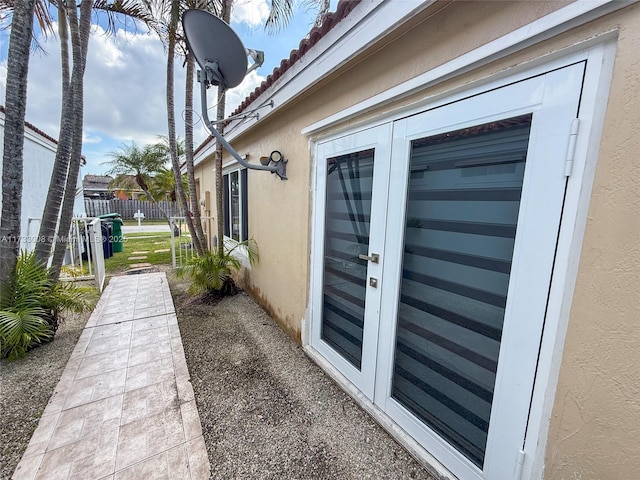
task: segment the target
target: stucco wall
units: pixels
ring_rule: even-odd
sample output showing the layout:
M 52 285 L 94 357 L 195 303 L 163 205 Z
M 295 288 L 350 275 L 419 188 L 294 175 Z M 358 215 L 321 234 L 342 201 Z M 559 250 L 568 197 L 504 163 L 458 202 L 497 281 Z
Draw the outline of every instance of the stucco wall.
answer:
M 211 247 L 213 237 L 216 233 L 215 212 L 216 207 L 215 202 L 215 178 L 213 173 L 214 165 L 213 160 L 208 160 L 197 165 L 194 170 L 194 174 L 198 181 L 199 187 L 198 197 L 201 201 L 205 199 L 205 205 L 199 204 L 200 212 L 203 219 L 203 230 Z M 206 192 L 209 192 L 208 199 L 208 203 L 206 202 L 207 198 Z
M 24 162 L 23 167 L 23 189 L 21 210 L 21 249 L 32 250 L 35 246 L 33 242 L 27 242 L 27 238 L 37 237 L 40 224 L 40 220 L 34 220 L 29 224 L 29 218 L 37 219 L 41 218 L 51 177 L 56 151 L 56 145 L 49 140 L 45 139 L 34 133 L 30 129 L 26 129 L 23 151 Z M 74 215 L 84 215 L 85 211 L 83 198 L 81 193 L 76 198 L 74 204 Z M 0 151 L 2 151 L 4 134 L 4 121 L 0 126 Z M 78 188 L 82 188 L 81 177 L 81 172 L 78 181 Z
M 411 78 L 416 75 L 469 51 L 476 45 L 496 38 L 562 6 L 565 2 L 530 2 L 525 6 L 502 2 L 463 2 L 449 5 L 442 11 L 446 17 L 437 14 L 441 6 L 434 6 L 410 22 L 407 27 L 394 33 L 394 41 L 385 40 L 383 48 L 379 45 L 373 47 L 314 89 L 312 93 L 262 122 L 260 126 L 233 141 L 234 148 L 242 154 L 248 153 L 252 162 L 276 149 L 280 150 L 289 161 L 286 182 L 265 172 L 249 171 L 249 231 L 259 245 L 261 262 L 244 276 L 245 286 L 293 337 L 300 340 L 301 326 L 307 308 L 310 243 L 309 234 L 310 158 L 309 139 L 299 134 L 303 128 L 321 119 Z M 464 41 L 449 42 L 447 37 L 465 31 Z M 213 162 L 209 159 L 201 168 L 212 170 Z
M 640 128 L 640 6 L 634 6 L 611 16 L 604 24 L 619 28 L 618 46 L 599 158 L 596 172 L 579 270 L 549 436 L 545 479 L 624 479 L 639 478 L 640 452 L 637 442 L 640 434 Z
M 640 6 L 634 5 L 459 77 L 433 87 L 346 123 L 354 124 L 432 95 L 479 79 L 611 30 L 619 31 L 613 79 L 591 201 L 588 207 L 588 218 L 574 298 L 572 304 L 554 408 L 550 422 L 545 465 L 545 479 L 634 479 L 640 466 L 640 451 L 634 441 L 640 435 L 640 334 L 640 156 Z M 261 262 L 245 277 L 247 285 L 291 335 L 298 338 L 308 301 L 311 154 L 308 141 L 299 132 L 306 126 L 451 59 L 561 6 L 551 2 L 470 2 L 459 2 L 430 18 L 434 8 L 412 21 L 412 28 L 398 33 L 394 41 L 370 49 L 302 100 L 266 119 L 261 126 L 234 140 L 234 146 L 242 153 L 250 153 L 252 160 L 277 148 L 290 160 L 287 183 L 263 172 L 249 172 L 250 231 L 260 246 Z

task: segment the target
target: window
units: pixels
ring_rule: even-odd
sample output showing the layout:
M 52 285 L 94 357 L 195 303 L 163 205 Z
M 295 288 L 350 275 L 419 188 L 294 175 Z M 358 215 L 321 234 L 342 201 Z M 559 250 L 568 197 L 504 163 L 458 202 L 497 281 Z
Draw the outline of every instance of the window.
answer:
M 223 175 L 223 210 L 224 236 L 237 241 L 243 241 L 248 239 L 247 180 L 247 169 L 241 169 L 232 171 Z

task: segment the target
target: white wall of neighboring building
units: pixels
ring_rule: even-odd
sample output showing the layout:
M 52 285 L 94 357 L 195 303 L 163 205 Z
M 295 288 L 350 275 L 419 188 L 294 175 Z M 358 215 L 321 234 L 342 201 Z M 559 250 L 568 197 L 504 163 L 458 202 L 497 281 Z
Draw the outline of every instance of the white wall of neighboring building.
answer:
M 23 172 L 23 185 L 21 223 L 21 249 L 33 250 L 35 242 L 29 240 L 37 236 L 44 207 L 51 177 L 57 148 L 57 143 L 50 138 L 31 128 L 27 125 L 25 129 L 25 138 L 23 154 L 24 161 Z M 86 216 L 83 197 L 81 175 L 78 178 L 77 193 L 74 205 L 74 216 Z M 4 129 L 5 115 L 0 110 L 0 153 L 3 151 L 4 143 Z M 2 155 L 0 154 L 0 166 L 2 163 Z M 0 183 L 0 203 L 2 189 Z

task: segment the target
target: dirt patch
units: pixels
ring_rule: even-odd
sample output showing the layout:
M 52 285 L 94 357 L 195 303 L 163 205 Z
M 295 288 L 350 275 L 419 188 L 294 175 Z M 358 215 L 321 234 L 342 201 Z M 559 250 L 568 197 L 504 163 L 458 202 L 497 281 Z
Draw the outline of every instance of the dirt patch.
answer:
M 168 274 L 188 365 L 214 478 L 294 479 L 433 478 L 307 357 L 299 346 L 276 325 L 267 314 L 244 293 L 223 299 L 213 306 L 196 302 L 188 295 L 186 282 Z
M 53 391 L 56 386 L 90 314 L 90 313 L 79 315 L 68 315 L 60 324 L 53 341 L 32 350 L 23 358 L 12 362 L 0 359 L 0 457 L 2 461 L 0 465 L 0 479 L 10 478 L 27 446 Z

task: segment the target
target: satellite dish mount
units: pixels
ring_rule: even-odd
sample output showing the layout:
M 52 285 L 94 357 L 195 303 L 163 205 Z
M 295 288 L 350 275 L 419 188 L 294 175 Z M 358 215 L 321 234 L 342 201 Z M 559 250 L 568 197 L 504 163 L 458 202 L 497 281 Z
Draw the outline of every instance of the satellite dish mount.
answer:
M 245 49 L 240 39 L 227 23 L 215 16 L 203 10 L 191 9 L 183 13 L 182 22 L 189 50 L 194 56 L 201 69 L 198 73 L 198 80 L 201 85 L 201 102 L 202 116 L 207 127 L 217 140 L 240 164 L 249 169 L 269 171 L 278 175 L 282 180 L 286 180 L 286 166 L 287 160 L 280 155 L 271 154 L 269 164 L 261 165 L 249 163 L 232 147 L 215 127 L 215 123 L 209 119 L 207 108 L 207 90 L 209 86 L 215 86 L 224 91 L 239 85 L 248 73 L 262 65 L 264 58 L 264 52 L 249 49 Z M 248 68 L 247 56 L 251 57 L 254 63 Z

